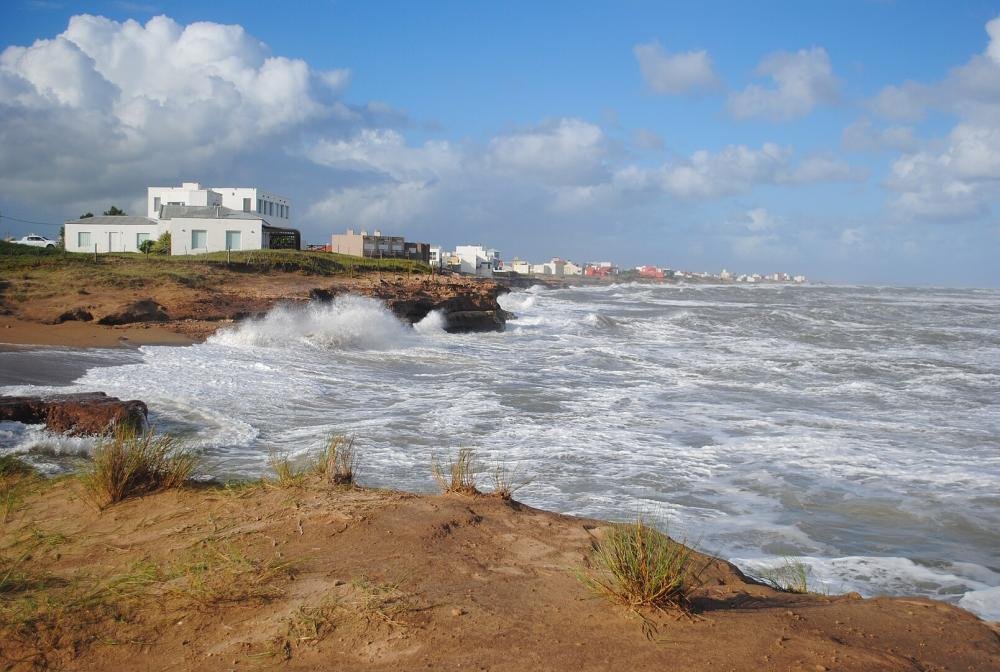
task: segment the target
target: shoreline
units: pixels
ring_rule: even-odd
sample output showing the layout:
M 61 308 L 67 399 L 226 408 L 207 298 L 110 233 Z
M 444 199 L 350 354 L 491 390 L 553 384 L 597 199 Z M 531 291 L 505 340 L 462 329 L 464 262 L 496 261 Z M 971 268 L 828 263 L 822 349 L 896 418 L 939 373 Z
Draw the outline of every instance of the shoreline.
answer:
M 0 657 L 83 669 L 147 669 L 174 665 L 201 670 L 280 664 L 291 669 L 315 669 L 334 660 L 349 669 L 368 670 L 469 667 L 521 671 L 544 669 L 730 670 L 908 670 L 912 668 L 990 670 L 1000 663 L 998 628 L 955 606 L 923 598 L 870 598 L 789 592 L 750 579 L 729 562 L 694 552 L 689 616 L 671 609 L 631 611 L 592 592 L 580 577 L 593 572 L 593 547 L 613 529 L 608 522 L 556 514 L 487 495 L 426 495 L 334 485 L 321 476 L 306 476 L 285 484 L 275 480 L 236 484 L 187 486 L 128 499 L 101 512 L 88 504 L 77 477 L 48 481 L 27 492 L 1 528 L 6 549 L 29 527 L 53 542 L 38 550 L 25 576 L 53 577 L 5 596 L 19 605 L 35 591 L 44 591 L 58 604 L 60 591 L 78 589 L 58 577 L 89 576 L 78 587 L 125 585 L 106 595 L 100 588 L 84 607 L 70 607 L 41 630 L 15 630 L 0 609 Z

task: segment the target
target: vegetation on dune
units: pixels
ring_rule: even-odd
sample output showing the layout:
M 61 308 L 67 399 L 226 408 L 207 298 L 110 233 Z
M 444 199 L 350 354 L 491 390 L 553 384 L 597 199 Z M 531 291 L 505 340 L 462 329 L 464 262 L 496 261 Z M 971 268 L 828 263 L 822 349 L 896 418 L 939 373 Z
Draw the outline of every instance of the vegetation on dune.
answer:
M 266 274 L 283 272 L 325 277 L 348 276 L 378 272 L 412 274 L 427 274 L 431 270 L 427 264 L 410 260 L 361 258 L 333 253 L 290 250 L 265 250 L 209 253 L 200 255 L 174 256 L 169 254 L 170 245 L 169 234 L 165 234 L 153 244 L 149 255 L 141 253 L 106 253 L 98 254 L 65 252 L 61 249 L 36 247 L 0 241 L 0 276 L 7 281 L 0 285 L 0 300 L 5 296 L 20 302 L 51 296 L 57 288 L 75 286 L 82 289 L 100 287 L 127 288 L 153 287 L 166 283 L 181 284 L 190 287 L 207 287 L 221 280 L 218 276 L 225 273 Z
M 578 575 L 582 582 L 596 594 L 623 605 L 641 616 L 640 610 L 647 608 L 662 610 L 668 608 L 687 609 L 689 594 L 697 580 L 697 575 L 692 571 L 693 550 L 673 540 L 649 525 L 640 517 L 634 523 L 614 524 L 606 530 L 604 536 L 593 544 L 590 570 Z M 650 635 L 651 622 L 644 619 L 644 626 Z
M 786 557 L 781 565 L 762 571 L 761 576 L 765 583 L 780 591 L 802 594 L 809 593 L 809 567 L 802 562 Z
M 499 458 L 495 463 L 490 474 L 493 485 L 493 489 L 489 494 L 504 501 L 511 501 L 515 492 L 520 489 L 528 485 L 532 482 L 532 478 L 521 478 L 519 475 L 519 466 L 516 465 L 512 467 L 506 462 Z
M 333 435 L 329 440 L 326 445 L 316 457 L 313 472 L 325 477 L 331 482 L 337 485 L 351 485 L 354 481 L 354 474 L 358 461 L 358 454 L 354 445 L 354 438 L 341 435 Z
M 182 446 L 171 435 L 157 435 L 152 431 L 140 434 L 121 425 L 109 435 L 100 439 L 93 453 L 92 460 L 81 475 L 81 479 L 92 502 L 101 509 L 128 498 L 164 489 L 181 487 L 189 480 L 198 462 L 197 454 Z
M 439 464 L 436 457 L 432 458 L 432 474 L 441 492 L 447 494 L 458 494 L 471 495 L 480 494 L 476 481 L 481 468 L 476 458 L 474 450 L 470 448 L 460 448 L 454 460 L 443 467 Z

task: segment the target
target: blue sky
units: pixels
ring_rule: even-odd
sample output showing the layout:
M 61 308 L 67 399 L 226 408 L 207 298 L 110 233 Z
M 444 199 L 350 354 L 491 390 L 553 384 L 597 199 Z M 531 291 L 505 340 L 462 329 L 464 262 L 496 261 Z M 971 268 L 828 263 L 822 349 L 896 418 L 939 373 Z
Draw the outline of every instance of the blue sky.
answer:
M 0 11 L 0 201 L 4 232 L 19 234 L 44 227 L 18 223 L 8 217 L 54 223 L 115 203 L 137 210 L 146 184 L 168 185 L 182 180 L 263 186 L 293 198 L 296 222 L 310 243 L 348 226 L 384 229 L 447 246 L 478 242 L 499 248 L 506 259 L 562 257 L 707 270 L 800 272 L 828 281 L 1000 286 L 1000 9 L 995 2 L 698 3 L 351 3 L 345 2 L 73 3 L 9 0 Z

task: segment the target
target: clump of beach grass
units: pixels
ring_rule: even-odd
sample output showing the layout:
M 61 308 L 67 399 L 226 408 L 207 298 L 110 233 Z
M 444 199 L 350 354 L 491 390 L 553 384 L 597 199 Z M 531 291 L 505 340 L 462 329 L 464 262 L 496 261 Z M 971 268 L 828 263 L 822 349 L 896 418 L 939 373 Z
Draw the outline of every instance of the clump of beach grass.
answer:
M 306 475 L 306 470 L 298 467 L 294 464 L 288 452 L 273 449 L 269 452 L 268 463 L 275 475 L 276 482 L 279 487 L 290 487 L 298 485 Z
M 785 556 L 781 565 L 760 571 L 760 577 L 771 587 L 781 591 L 799 594 L 809 593 L 809 569 L 807 565 L 800 561 Z
M 34 469 L 21 459 L 13 455 L 1 455 L 0 460 L 0 524 L 5 524 L 11 519 L 11 515 L 21 506 L 27 494 L 38 485 L 39 479 Z
M 615 524 L 608 528 L 602 538 L 594 543 L 590 570 L 578 574 L 581 581 L 596 594 L 620 604 L 641 616 L 641 609 L 650 608 L 662 611 L 672 607 L 687 613 L 689 594 L 696 577 L 692 572 L 693 550 L 675 541 L 647 524 L 640 515 L 635 522 Z M 650 623 L 644 618 L 645 626 L 651 627 Z
M 502 459 L 497 459 L 490 473 L 491 478 L 493 485 L 493 489 L 489 494 L 504 501 L 512 501 L 514 493 L 518 490 L 530 484 L 532 479 L 519 477 L 519 465 L 510 466 L 507 462 Z
M 444 468 L 438 463 L 436 457 L 432 459 L 432 472 L 435 480 L 442 493 L 449 494 L 475 495 L 480 493 L 476 485 L 476 481 L 480 468 L 473 449 L 469 448 L 460 448 L 455 459 Z
M 166 434 L 158 435 L 151 430 L 142 434 L 120 425 L 110 434 L 99 439 L 90 463 L 81 474 L 81 479 L 90 499 L 101 509 L 129 498 L 165 489 L 181 487 L 189 480 L 198 463 L 198 457 L 192 450 L 183 446 L 173 436 Z
M 355 438 L 342 435 L 332 435 L 317 457 L 313 469 L 314 473 L 325 477 L 335 485 L 352 485 L 354 481 L 354 475 L 358 462 L 358 454 L 354 444 Z

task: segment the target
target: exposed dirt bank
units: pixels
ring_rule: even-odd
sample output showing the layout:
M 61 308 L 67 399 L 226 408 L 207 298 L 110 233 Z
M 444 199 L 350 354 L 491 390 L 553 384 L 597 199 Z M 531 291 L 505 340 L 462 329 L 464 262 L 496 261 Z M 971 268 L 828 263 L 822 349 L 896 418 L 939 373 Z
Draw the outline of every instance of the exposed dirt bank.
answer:
M 355 277 L 314 275 L 277 270 L 250 273 L 233 271 L 218 267 L 196 267 L 197 273 L 177 274 L 156 281 L 143 278 L 139 268 L 126 280 L 108 275 L 79 273 L 70 278 L 49 269 L 29 270 L 0 283 L 0 342 L 24 344 L 86 346 L 109 346 L 121 344 L 186 344 L 206 338 L 221 327 L 247 317 L 262 314 L 280 302 L 301 302 L 330 299 L 335 295 L 348 292 L 383 300 L 400 318 L 416 323 L 434 309 L 443 312 L 447 331 L 502 330 L 507 316 L 497 302 L 497 296 L 508 290 L 492 282 L 458 277 L 369 272 Z
M 751 582 L 729 563 L 699 555 L 702 584 L 694 593 L 694 614 L 648 613 L 656 632 L 647 640 L 638 618 L 592 594 L 577 578 L 605 524 L 507 504 L 489 497 L 427 496 L 334 487 L 315 478 L 295 487 L 252 486 L 171 491 L 121 503 L 101 514 L 83 502 L 79 482 L 71 479 L 40 485 L 2 522 L 0 551 L 10 571 L 0 603 L 0 660 L 18 670 L 40 663 L 71 670 L 259 669 L 411 670 L 415 669 L 536 670 L 1000 670 L 1000 638 L 989 626 L 961 609 L 925 599 L 882 599 L 785 593 Z

